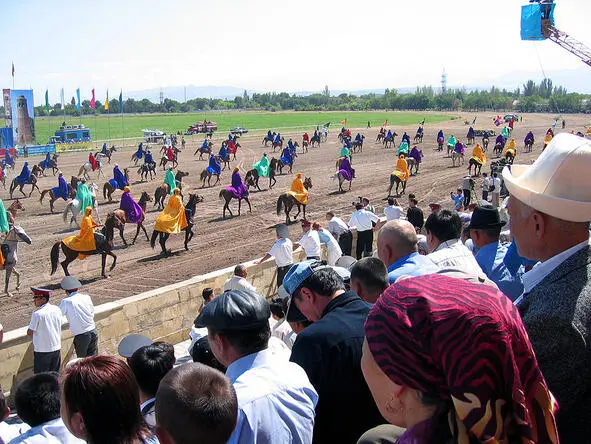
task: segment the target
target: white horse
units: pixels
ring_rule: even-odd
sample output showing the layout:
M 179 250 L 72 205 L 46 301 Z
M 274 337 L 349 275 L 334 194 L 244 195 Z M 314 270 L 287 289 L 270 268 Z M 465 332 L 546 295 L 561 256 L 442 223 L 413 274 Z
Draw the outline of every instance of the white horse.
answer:
M 25 242 L 30 245 L 32 241 L 30 237 L 29 237 L 21 226 L 13 225 L 7 234 L 3 244 L 8 247 L 8 252 L 5 257 L 4 270 L 5 268 L 5 282 L 4 293 L 9 296 L 13 295 L 8 291 L 10 278 L 13 272 L 15 275 L 17 280 L 16 287 L 16 291 L 19 291 L 20 287 L 20 273 L 15 269 L 18 262 L 17 250 L 19 242 Z
M 91 179 L 88 173 L 92 171 L 92 166 L 90 162 L 86 162 L 80 167 L 78 175 L 79 177 L 82 176 L 88 181 Z M 102 162 L 100 158 L 97 158 L 97 172 L 98 170 L 97 178 L 101 177 L 106 178 L 106 177 L 102 171 Z
M 74 221 L 78 226 L 77 217 L 82 211 L 81 204 L 78 199 L 74 198 L 74 199 L 67 203 L 65 208 L 62 214 L 64 223 L 68 222 L 68 212 L 72 215 L 69 222 L 70 226 Z M 97 222 L 100 223 L 100 216 L 98 210 L 98 203 L 96 197 L 96 193 L 99 189 L 97 185 L 91 182 L 88 186 L 91 195 L 93 199 L 93 213 L 96 217 Z

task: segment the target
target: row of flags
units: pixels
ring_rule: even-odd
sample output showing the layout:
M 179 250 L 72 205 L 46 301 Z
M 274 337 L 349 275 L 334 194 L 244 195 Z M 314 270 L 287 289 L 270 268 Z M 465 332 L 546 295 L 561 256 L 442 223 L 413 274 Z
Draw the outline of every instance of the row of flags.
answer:
M 90 106 L 92 110 L 96 110 L 96 105 L 95 90 L 92 88 L 91 93 Z M 81 95 L 79 87 L 76 91 L 76 109 L 81 109 Z M 45 109 L 49 112 L 50 107 L 49 103 L 48 90 L 46 90 L 45 97 Z M 120 113 L 123 113 L 123 101 L 122 90 L 119 96 L 119 109 Z M 107 89 L 106 96 L 106 100 L 104 106 L 104 110 L 107 111 L 109 110 L 109 93 Z M 63 108 L 65 103 L 64 94 L 64 89 L 62 88 L 60 92 L 60 100 Z

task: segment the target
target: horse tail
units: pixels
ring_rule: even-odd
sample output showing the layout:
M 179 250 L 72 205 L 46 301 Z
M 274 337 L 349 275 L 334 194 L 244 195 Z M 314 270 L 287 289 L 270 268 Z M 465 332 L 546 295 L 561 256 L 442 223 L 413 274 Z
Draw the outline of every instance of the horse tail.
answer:
M 158 236 L 159 233 L 160 232 L 154 229 L 150 240 L 150 244 L 152 249 L 156 248 L 155 247 L 156 240 Z
M 225 191 L 226 191 L 225 189 L 221 189 L 219 193 L 219 199 L 221 200 L 224 196 Z
M 109 182 L 105 182 L 104 186 L 103 187 L 103 196 L 105 200 L 107 197 L 107 190 L 110 185 L 110 183 Z
M 51 273 L 49 274 L 53 275 L 57 270 L 57 266 L 59 261 L 59 249 L 61 242 L 62 241 L 57 241 L 53 246 L 50 253 L 51 265 Z
M 65 207 L 62 214 L 63 220 L 65 224 L 67 222 L 68 212 L 72 210 L 71 209 L 72 202 L 69 202 Z
M 283 194 L 281 194 L 278 199 L 276 209 L 277 215 L 280 215 L 283 203 L 286 196 L 285 193 Z

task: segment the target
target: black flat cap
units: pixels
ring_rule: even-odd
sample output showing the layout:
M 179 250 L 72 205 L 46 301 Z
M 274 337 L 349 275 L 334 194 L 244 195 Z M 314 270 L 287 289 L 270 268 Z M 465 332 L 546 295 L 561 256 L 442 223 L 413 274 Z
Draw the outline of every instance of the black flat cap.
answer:
M 249 329 L 263 326 L 269 322 L 269 318 L 271 314 L 269 304 L 263 296 L 257 293 L 245 290 L 232 290 L 225 292 L 219 296 L 215 297 L 212 301 L 205 306 L 195 321 L 195 326 L 198 328 L 209 327 L 221 331 Z

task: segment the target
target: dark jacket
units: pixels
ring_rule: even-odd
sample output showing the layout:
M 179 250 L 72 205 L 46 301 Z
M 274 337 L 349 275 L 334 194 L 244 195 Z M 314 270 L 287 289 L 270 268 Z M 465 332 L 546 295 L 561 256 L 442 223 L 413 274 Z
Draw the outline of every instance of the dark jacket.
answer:
M 341 444 L 356 443 L 362 434 L 373 427 L 386 422 L 379 413 L 362 373 L 360 364 L 364 337 L 364 324 L 371 306 L 360 299 L 355 292 L 349 291 L 333 299 L 327 306 L 320 320 L 315 322 L 298 334 L 292 349 L 291 361 L 300 365 L 306 372 L 319 397 L 316 412 L 313 443 L 337 443 Z
M 424 217 L 423 213 L 421 209 L 417 207 L 409 207 L 407 210 L 407 220 L 415 227 L 421 228 L 422 230 L 424 223 Z
M 559 406 L 557 417 L 557 424 L 561 443 L 591 443 L 591 260 L 591 248 L 587 246 L 558 266 L 526 295 L 518 306 L 541 370 L 551 391 L 558 400 Z

